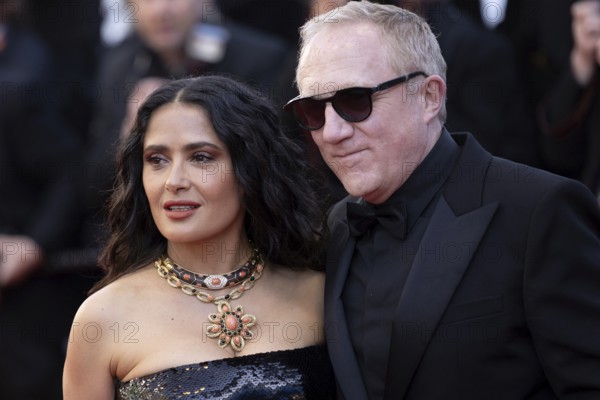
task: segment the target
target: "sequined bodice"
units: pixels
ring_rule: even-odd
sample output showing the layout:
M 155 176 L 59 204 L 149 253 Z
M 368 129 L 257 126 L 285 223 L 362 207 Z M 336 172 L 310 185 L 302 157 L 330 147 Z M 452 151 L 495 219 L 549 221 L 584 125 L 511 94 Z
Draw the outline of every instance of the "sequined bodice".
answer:
M 255 354 L 175 367 L 150 375 L 117 384 L 117 398 L 122 400 L 155 399 L 167 400 L 176 399 L 225 399 L 229 400 L 258 399 L 335 399 L 335 384 L 332 370 L 325 346 L 311 346 L 303 348 Z

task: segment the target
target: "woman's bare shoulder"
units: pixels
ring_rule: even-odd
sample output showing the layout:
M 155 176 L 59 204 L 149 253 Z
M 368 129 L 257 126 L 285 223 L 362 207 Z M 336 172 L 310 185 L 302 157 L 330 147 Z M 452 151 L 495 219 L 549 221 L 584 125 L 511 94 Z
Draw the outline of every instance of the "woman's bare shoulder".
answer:
M 76 322 L 95 322 L 114 321 L 119 319 L 137 308 L 136 305 L 142 302 L 146 291 L 144 289 L 150 281 L 150 267 L 145 267 L 141 269 L 123 276 L 92 294 L 80 306 L 75 319 Z
M 121 321 L 128 320 L 135 311 L 144 300 L 141 296 L 136 297 L 136 293 L 141 293 L 147 273 L 142 270 L 123 276 L 89 296 L 80 306 L 76 314 L 71 328 L 63 377 L 64 399 L 79 399 L 83 390 L 91 398 L 114 398 L 113 381 L 121 361 L 122 341 L 116 340 L 119 328 L 123 326 Z

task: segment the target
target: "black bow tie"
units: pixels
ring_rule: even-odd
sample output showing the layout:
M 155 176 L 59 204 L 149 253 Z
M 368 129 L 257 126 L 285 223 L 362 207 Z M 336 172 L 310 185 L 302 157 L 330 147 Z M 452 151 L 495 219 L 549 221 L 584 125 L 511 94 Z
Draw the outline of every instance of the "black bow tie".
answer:
M 405 238 L 406 234 L 406 223 L 407 219 L 406 214 L 406 205 L 404 201 L 374 207 L 356 203 L 347 203 L 347 218 L 351 236 L 360 237 L 378 222 L 390 233 L 401 240 Z

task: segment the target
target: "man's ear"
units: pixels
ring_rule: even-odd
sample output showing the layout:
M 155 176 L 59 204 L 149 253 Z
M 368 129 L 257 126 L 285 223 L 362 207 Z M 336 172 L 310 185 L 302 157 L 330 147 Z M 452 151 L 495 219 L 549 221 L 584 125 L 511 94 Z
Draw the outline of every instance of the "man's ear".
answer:
M 437 75 L 431 75 L 426 78 L 423 84 L 423 98 L 425 107 L 423 117 L 424 117 L 424 121 L 427 125 L 432 119 L 437 119 L 441 109 L 445 102 L 446 94 L 446 85 L 443 79 Z

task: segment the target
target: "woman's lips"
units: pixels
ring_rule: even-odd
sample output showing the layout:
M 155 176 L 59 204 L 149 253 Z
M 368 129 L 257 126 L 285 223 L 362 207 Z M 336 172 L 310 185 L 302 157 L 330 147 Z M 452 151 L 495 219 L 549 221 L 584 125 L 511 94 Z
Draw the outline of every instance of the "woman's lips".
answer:
M 188 217 L 194 214 L 196 210 L 200 208 L 201 204 L 195 202 L 185 201 L 171 201 L 164 203 L 163 208 L 167 216 L 172 219 L 183 219 Z

